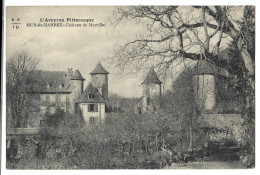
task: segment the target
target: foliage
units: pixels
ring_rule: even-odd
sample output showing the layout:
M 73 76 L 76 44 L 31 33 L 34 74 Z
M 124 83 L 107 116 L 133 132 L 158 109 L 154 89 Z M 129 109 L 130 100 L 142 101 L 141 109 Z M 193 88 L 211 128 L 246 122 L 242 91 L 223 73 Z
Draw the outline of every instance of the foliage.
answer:
M 16 157 L 16 161 L 8 161 L 8 168 L 17 169 L 127 169 L 155 169 L 162 168 L 174 162 L 181 163 L 185 163 L 206 158 L 211 154 L 210 150 L 206 148 L 195 149 L 191 152 L 187 152 L 187 147 L 183 137 L 183 130 L 180 126 L 179 118 L 176 117 L 171 113 L 166 112 L 164 110 L 148 115 L 120 114 L 109 114 L 104 124 L 100 125 L 89 125 L 81 124 L 76 117 L 65 113 L 61 118 L 61 122 L 54 127 L 43 130 L 38 138 L 33 138 L 35 142 L 21 140 L 24 146 L 24 152 L 22 156 Z M 54 116 L 61 113 L 57 111 L 57 114 L 51 114 Z M 26 146 L 30 143 L 31 147 Z M 29 162 L 34 159 L 33 163 Z
M 33 85 L 37 84 L 37 74 L 35 70 L 38 64 L 39 60 L 33 57 L 26 51 L 16 53 L 7 60 L 6 69 L 6 95 L 7 95 L 6 99 L 7 105 L 7 127 L 26 127 L 26 116 L 28 115 L 29 107 L 34 104 L 30 104 L 31 100 L 31 94 L 27 92 L 33 87 Z
M 54 165 L 71 169 L 75 168 L 80 169 L 103 169 L 107 168 L 111 169 L 130 168 L 161 168 L 167 164 L 171 164 L 171 153 L 173 149 L 179 147 L 179 133 L 178 120 L 169 113 L 159 112 L 151 115 L 116 114 L 107 116 L 107 120 L 102 126 L 96 125 L 83 125 L 75 121 L 77 118 L 67 114 L 64 114 L 60 123 L 53 125 L 54 127 L 42 130 L 40 137 L 33 139 L 37 140 L 36 149 L 32 150 L 30 158 L 25 156 L 17 157 L 18 161 L 17 165 L 13 168 L 17 169 L 23 167 L 26 169 L 58 168 Z M 35 159 L 34 164 L 29 164 L 29 159 Z M 62 113 L 58 112 L 50 116 L 54 116 Z M 9 160 L 9 168 L 13 165 Z M 27 143 L 22 140 L 21 143 Z
M 53 113 L 48 112 L 50 111 L 46 111 L 45 115 L 44 115 L 45 117 L 46 122 L 47 120 L 47 125 L 50 127 L 56 127 L 63 123 L 65 118 L 65 113 L 62 109 L 61 111 L 61 108 L 57 108 L 55 112 Z

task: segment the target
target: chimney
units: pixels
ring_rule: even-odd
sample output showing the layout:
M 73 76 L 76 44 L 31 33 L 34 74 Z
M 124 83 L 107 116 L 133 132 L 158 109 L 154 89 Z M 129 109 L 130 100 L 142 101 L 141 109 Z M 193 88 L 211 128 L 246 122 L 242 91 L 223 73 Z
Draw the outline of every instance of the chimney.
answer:
M 67 76 L 68 78 L 72 77 L 73 73 L 73 72 L 72 68 L 68 68 L 67 71 Z

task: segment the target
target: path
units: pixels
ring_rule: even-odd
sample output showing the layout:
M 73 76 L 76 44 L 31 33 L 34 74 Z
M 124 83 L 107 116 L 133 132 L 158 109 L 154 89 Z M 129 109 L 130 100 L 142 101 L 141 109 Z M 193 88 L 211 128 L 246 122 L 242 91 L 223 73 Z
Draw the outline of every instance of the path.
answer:
M 174 163 L 170 166 L 165 167 L 164 169 L 240 169 L 243 167 L 239 167 L 238 162 L 236 161 L 232 162 L 197 162 L 183 163 L 179 163 L 181 164 Z

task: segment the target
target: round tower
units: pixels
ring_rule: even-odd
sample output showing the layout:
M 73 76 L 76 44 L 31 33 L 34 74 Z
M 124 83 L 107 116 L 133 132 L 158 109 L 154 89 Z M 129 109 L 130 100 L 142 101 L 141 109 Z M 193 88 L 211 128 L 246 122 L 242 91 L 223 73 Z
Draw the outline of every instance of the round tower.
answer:
M 72 92 L 72 98 L 73 102 L 76 102 L 80 96 L 81 96 L 83 91 L 84 81 L 85 80 L 82 76 L 79 70 L 76 70 L 70 78 L 70 79 L 72 82 L 73 89 Z
M 108 100 L 108 76 L 109 72 L 106 71 L 100 63 L 98 63 L 95 68 L 90 74 L 91 74 L 91 81 L 92 85 L 96 88 L 102 97 L 106 100 Z
M 150 69 L 145 79 L 142 83 L 143 87 L 143 110 L 145 111 L 149 110 L 148 108 L 150 107 L 152 111 L 156 107 L 154 101 L 156 98 L 160 98 L 161 96 L 161 86 L 162 82 L 159 79 L 156 73 L 153 68 L 150 68 Z M 153 106 L 152 104 L 153 102 Z
M 199 60 L 197 65 L 194 70 L 193 75 L 194 95 L 195 95 L 196 107 L 199 110 L 208 110 L 210 111 L 214 109 L 216 105 L 216 83 L 215 79 L 218 72 L 218 71 L 217 67 L 204 60 Z

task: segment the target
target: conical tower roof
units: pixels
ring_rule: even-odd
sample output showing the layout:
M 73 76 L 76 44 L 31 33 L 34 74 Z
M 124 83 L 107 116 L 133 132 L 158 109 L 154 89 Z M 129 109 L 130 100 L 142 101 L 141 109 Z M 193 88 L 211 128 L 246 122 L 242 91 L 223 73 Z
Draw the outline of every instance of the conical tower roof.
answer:
M 142 83 L 143 84 L 152 84 L 150 83 L 155 84 L 162 84 L 162 83 L 159 79 L 156 73 L 153 68 L 150 68 L 150 69 L 145 79 Z
M 108 74 L 110 73 L 106 71 L 101 64 L 102 63 L 98 63 L 93 71 L 90 73 L 91 75 L 96 74 Z
M 208 61 L 204 60 L 199 60 L 196 66 L 193 68 L 192 73 L 195 75 L 201 75 L 212 74 L 212 75 L 216 74 L 226 77 L 230 76 L 229 75 L 229 74 L 227 70 L 212 64 Z
M 70 79 L 73 80 L 85 80 L 82 76 L 79 70 L 76 70 Z

